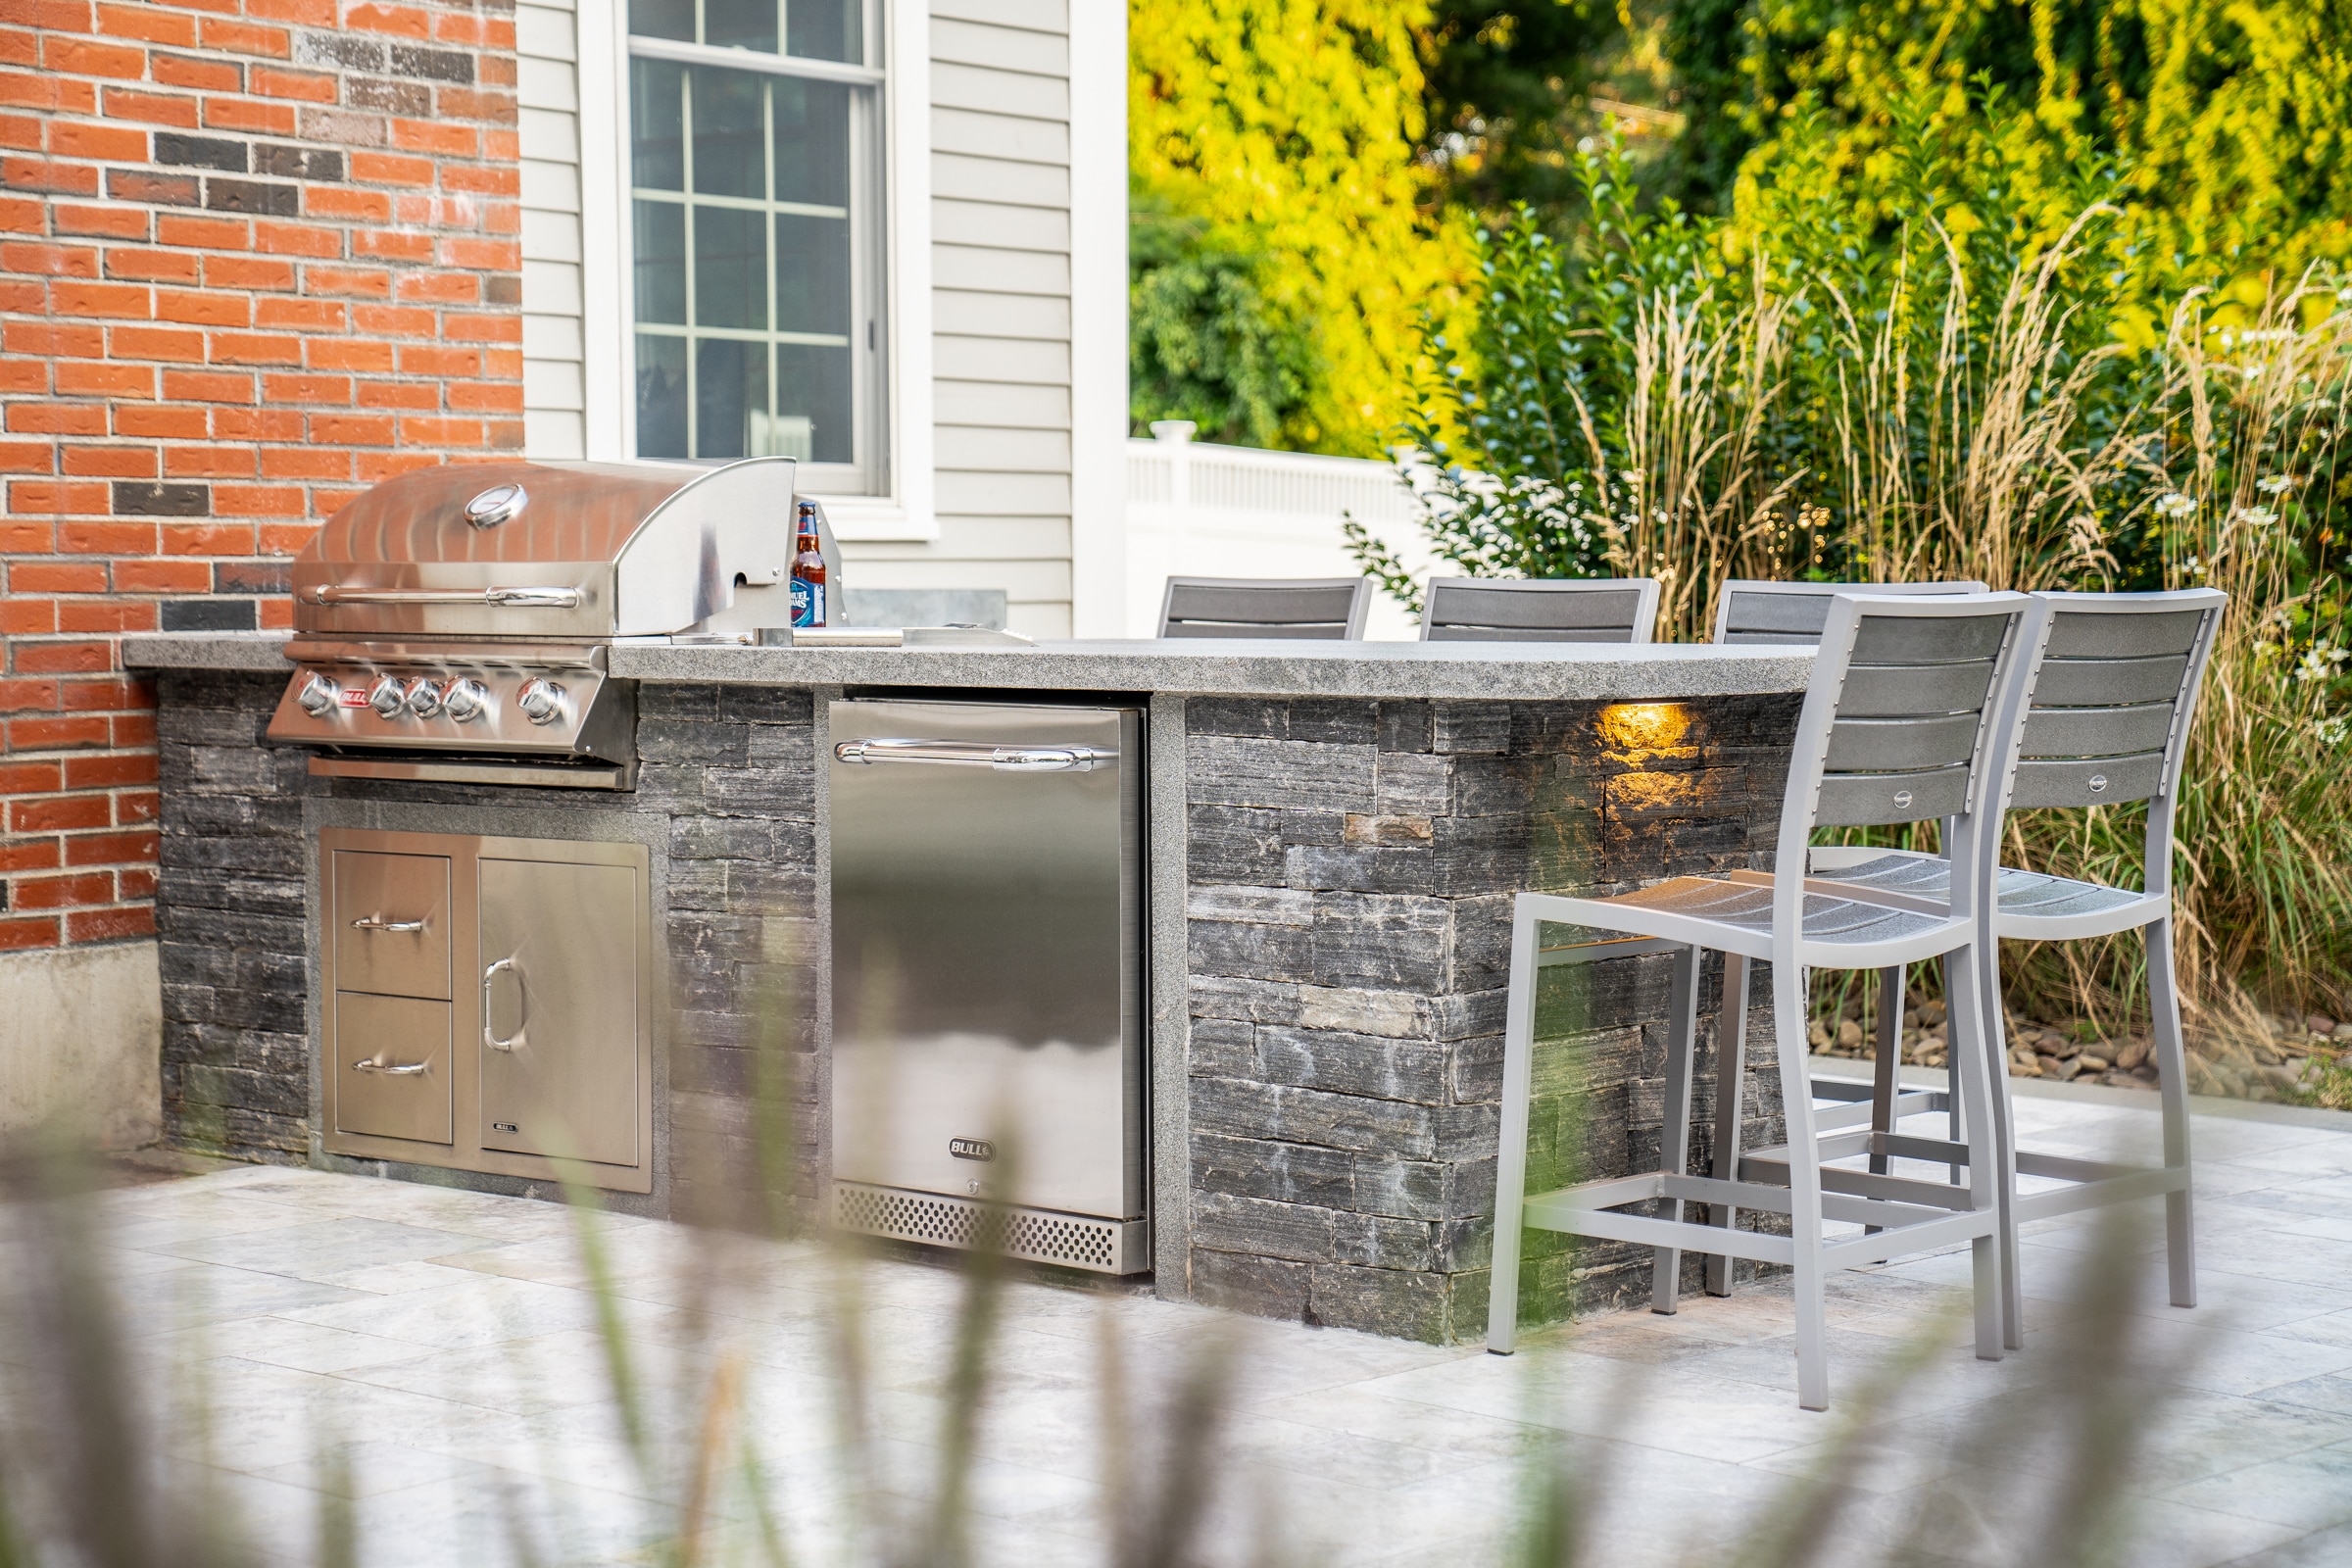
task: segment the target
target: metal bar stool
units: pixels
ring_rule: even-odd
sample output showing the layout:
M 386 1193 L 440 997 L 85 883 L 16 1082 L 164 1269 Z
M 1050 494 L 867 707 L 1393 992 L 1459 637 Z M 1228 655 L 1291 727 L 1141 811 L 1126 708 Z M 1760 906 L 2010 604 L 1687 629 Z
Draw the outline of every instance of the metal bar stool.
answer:
M 1163 638 L 1261 638 L 1355 640 L 1361 639 L 1375 582 L 1369 578 L 1290 579 L 1229 579 L 1172 576 L 1166 581 L 1159 634 Z
M 1432 578 L 1427 585 L 1421 631 L 1422 641 L 1546 641 L 1612 644 L 1642 644 L 1651 641 L 1660 585 L 1650 578 L 1529 579 L 1456 578 Z
M 1978 1354 L 2001 1355 L 1997 1189 L 1985 1026 L 1979 1013 L 1983 934 L 1968 879 L 1960 879 L 1950 907 L 1932 914 L 1810 893 L 1804 874 L 1807 841 L 1815 825 L 1868 825 L 1951 816 L 1966 859 L 1985 823 L 1994 706 L 2033 601 L 2019 594 L 1837 598 L 1830 608 L 1792 754 L 1773 874 L 1679 878 L 1615 898 L 1517 895 L 1508 990 L 1489 1349 L 1507 1354 L 1515 1346 L 1521 1225 L 1653 1247 L 1653 1311 L 1675 1310 L 1682 1250 L 1787 1265 L 1795 1273 L 1799 1404 L 1828 1407 L 1825 1274 L 1969 1240 L 1976 1257 Z M 1666 1124 L 1658 1170 L 1530 1195 L 1525 1191 L 1540 925 L 1550 921 L 1674 943 L 1679 950 L 1668 1052 Z M 1966 1185 L 1824 1167 L 1808 1083 L 1806 966 L 1879 969 L 1943 956 L 1954 980 L 1952 1077 L 1968 1109 L 1969 1144 L 1914 1139 L 1900 1152 L 1966 1167 Z M 1744 961 L 1772 962 L 1774 1018 L 1789 1137 L 1776 1171 L 1737 1148 L 1740 1063 L 1719 1052 L 1716 1102 L 1732 1136 L 1718 1141 L 1712 1177 L 1688 1175 L 1699 951 L 1742 959 L 1738 996 L 1744 1000 Z M 1792 1234 L 1779 1237 L 1735 1228 L 1740 1207 L 1788 1214 Z M 1683 1219 L 1687 1202 L 1713 1208 L 1712 1224 Z M 1858 1233 L 1824 1236 L 1825 1221 L 1863 1227 Z M 1623 1210 L 1664 1200 L 1662 1217 Z
M 1999 940 L 2069 942 L 2139 929 L 2146 944 L 2153 1041 L 2164 1123 L 2162 1166 L 2132 1168 L 2017 1149 L 2003 1049 L 1992 1104 L 2004 1168 L 2001 1186 L 2004 1343 L 2022 1347 L 2022 1287 L 2017 1274 L 2018 1226 L 2029 1221 L 2162 1194 L 2166 1200 L 2170 1298 L 2176 1306 L 2195 1305 L 2195 1273 L 2186 1078 L 2172 935 L 2172 835 L 2190 718 L 2228 597 L 2216 589 L 2142 594 L 2036 594 L 2041 609 L 2004 693 L 1994 829 L 1981 837 L 1978 878 L 1990 892 L 1977 901 L 1989 954 Z M 2009 809 L 2117 805 L 2147 801 L 2141 892 L 2052 876 L 1998 864 L 2000 814 Z M 1825 896 L 1860 898 L 1917 911 L 1946 908 L 1954 862 L 1940 856 L 1848 847 L 1814 849 L 1808 887 Z M 1913 1106 L 1892 1089 L 1891 1054 L 1882 1043 L 1870 1136 L 1886 1141 Z M 1983 966 L 1981 1009 L 1996 1030 L 2002 1014 L 1997 959 Z M 2020 1194 L 2018 1177 L 2052 1179 L 2065 1185 Z

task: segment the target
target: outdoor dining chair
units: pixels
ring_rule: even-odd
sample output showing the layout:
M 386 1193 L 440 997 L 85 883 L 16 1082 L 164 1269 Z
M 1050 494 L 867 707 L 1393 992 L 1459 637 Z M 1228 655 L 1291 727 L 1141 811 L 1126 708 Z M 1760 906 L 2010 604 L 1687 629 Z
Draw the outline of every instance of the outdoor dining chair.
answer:
M 1794 1272 L 1798 1403 L 1827 1408 L 1826 1274 L 1968 1241 L 1975 1255 L 1977 1353 L 1990 1360 L 2002 1354 L 1996 1169 L 1990 1115 L 1991 1037 L 1981 1011 L 1984 934 L 1969 878 L 1954 884 L 1950 906 L 1932 913 L 1811 892 L 1805 880 L 1807 843 L 1815 826 L 1896 824 L 1949 817 L 1964 864 L 1996 813 L 1988 764 L 1996 704 L 2034 601 L 2023 595 L 1836 597 L 1830 605 L 1791 754 L 1772 873 L 1680 877 L 1631 893 L 1592 899 L 1524 892 L 1515 898 L 1504 1038 L 1502 1107 L 1488 1348 L 1506 1354 L 1515 1348 L 1522 1226 L 1652 1247 L 1652 1310 L 1676 1309 L 1683 1250 L 1788 1266 Z M 1787 1145 L 1743 1157 L 1739 1141 L 1744 1043 L 1729 1029 L 1717 1054 L 1718 1125 L 1709 1177 L 1690 1175 L 1696 998 L 1702 950 L 1725 954 L 1725 1017 L 1744 1008 L 1747 963 L 1770 962 L 1776 1051 L 1785 1086 L 1808 1084 L 1807 967 L 1880 970 L 1942 958 L 1952 998 L 1951 1078 L 1965 1102 L 1965 1141 L 1902 1140 L 1900 1152 L 1966 1168 L 1962 1184 L 1826 1166 L 1810 1095 L 1786 1095 Z M 1541 926 L 1568 924 L 1674 945 L 1676 952 L 1659 1168 L 1529 1195 L 1526 1187 Z M 1738 1228 L 1740 1208 L 1788 1215 L 1788 1236 Z M 1707 1222 L 1683 1217 L 1690 1203 L 1707 1205 Z M 1661 1215 L 1627 1211 L 1662 1200 Z
M 2190 720 L 2227 597 L 2216 589 L 2137 594 L 2044 594 L 2002 699 L 1991 830 L 1975 843 L 1984 951 L 1996 954 L 1998 941 L 2073 941 L 2140 930 L 2145 942 L 2152 1037 L 2163 1121 L 2161 1166 L 2130 1167 L 2018 1149 L 2005 1064 L 1995 1075 L 1993 1139 L 1999 1152 L 2004 1341 L 2013 1349 L 2023 1345 L 2022 1285 L 2017 1272 L 2018 1227 L 2030 1221 L 2162 1194 L 2166 1200 L 2170 1299 L 2193 1307 L 2196 1297 L 2186 1069 L 2175 967 L 2171 890 L 2173 831 Z M 2147 802 L 2139 892 L 1999 865 L 2000 823 L 2005 809 L 2108 807 Z M 1950 908 L 1954 861 L 1938 855 L 1856 847 L 1822 847 L 1811 851 L 1809 887 L 1822 896 L 1862 898 L 1920 912 Z M 1882 985 L 1881 1043 L 1869 1133 L 1877 1148 L 1897 1145 L 1895 1125 L 1916 1110 L 1941 1108 L 1896 1089 L 1891 1040 L 1899 1040 L 1901 985 Z M 2002 1011 L 1997 960 L 1983 964 L 1981 1011 L 1997 1033 Z M 2051 1184 L 2020 1192 L 2020 1178 Z
M 1855 584 L 1747 580 L 1725 581 L 1719 592 L 1712 641 L 1719 645 L 1805 645 L 1820 639 L 1832 598 L 1838 595 L 1919 595 L 1941 596 L 1984 593 L 1987 585 L 1974 581 Z
M 1352 640 L 1361 639 L 1375 582 L 1371 578 L 1240 579 L 1171 576 L 1166 581 L 1159 634 L 1163 638 L 1262 638 Z
M 1659 584 L 1651 578 L 1496 579 L 1452 577 L 1428 581 L 1420 630 L 1422 641 L 1547 641 L 1607 644 L 1649 643 L 1659 599 Z

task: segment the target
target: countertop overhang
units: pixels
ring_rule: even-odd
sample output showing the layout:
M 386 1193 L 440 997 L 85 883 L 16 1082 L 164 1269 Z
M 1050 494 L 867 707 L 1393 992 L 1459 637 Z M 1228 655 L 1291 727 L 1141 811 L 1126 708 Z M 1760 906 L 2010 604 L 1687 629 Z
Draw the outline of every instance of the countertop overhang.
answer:
M 793 648 L 716 644 L 617 644 L 612 648 L 611 674 L 646 682 L 799 686 L 878 686 L 1416 700 L 1666 700 L 1802 691 L 1816 662 L 1809 647 L 1727 648 L 1697 644 L 1599 645 L 1522 643 L 1320 642 L 1206 639 L 1050 642 L 1019 648 Z M 283 672 L 285 636 L 260 633 L 185 633 L 124 638 L 123 662 L 133 669 Z

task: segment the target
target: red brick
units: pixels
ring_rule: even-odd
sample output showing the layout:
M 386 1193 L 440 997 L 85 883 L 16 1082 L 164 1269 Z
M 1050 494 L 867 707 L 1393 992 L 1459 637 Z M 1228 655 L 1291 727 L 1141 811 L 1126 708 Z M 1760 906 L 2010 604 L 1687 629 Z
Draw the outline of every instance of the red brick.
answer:
M 344 14 L 344 25 L 349 28 L 420 40 L 432 37 L 431 15 L 422 9 L 368 3 L 349 7 Z
M 115 358 L 198 363 L 204 359 L 205 340 L 202 333 L 177 327 L 138 327 L 117 326 L 109 334 L 112 354 Z
M 259 96 L 329 104 L 336 102 L 338 94 L 337 80 L 333 75 L 280 70 L 256 65 L 249 72 L 248 90 Z
M 291 36 L 285 29 L 207 18 L 202 28 L 204 46 L 208 49 L 253 57 L 284 59 L 291 55 Z M 270 93 L 262 79 L 278 74 L 257 67 L 248 74 L 251 91 L 271 96 L 301 98 L 310 96 L 307 92 Z
M 394 368 L 395 356 L 392 344 L 368 340 L 345 339 L 310 339 L 307 345 L 309 368 L 316 369 L 388 372 Z
M 60 315 L 133 319 L 148 318 L 152 314 L 152 298 L 150 289 L 138 285 L 62 280 L 50 285 L 51 308 Z
M 211 256 L 205 260 L 205 281 L 213 287 L 257 290 L 292 290 L 298 285 L 294 263 L 269 258 L 234 256 Z
M 61 840 L 54 836 L 40 839 L 0 842 L 0 873 L 55 868 L 60 863 L 59 847 Z
M 71 75 L 140 79 L 146 75 L 148 55 L 144 49 L 51 33 L 42 39 L 42 64 L 51 71 Z
M 153 712 L 115 714 L 111 719 L 114 730 L 114 741 L 117 748 L 153 747 L 157 739 L 157 727 Z
M 441 323 L 432 310 L 392 305 L 361 304 L 352 309 L 352 325 L 354 330 L 385 335 L 428 338 L 438 336 Z
M 22 480 L 9 484 L 10 510 L 20 514 L 103 514 L 111 512 L 111 496 L 108 486 L 101 484 L 53 483 Z
M 347 308 L 341 302 L 267 297 L 257 302 L 254 325 L 266 328 L 285 328 L 323 333 L 340 333 L 347 328 Z
M 0 442 L 0 471 L 25 472 L 46 474 L 53 470 L 53 444 L 46 442 Z M 0 555 L 18 553 L 0 547 Z
M 318 522 L 297 520 L 292 522 L 264 522 L 256 530 L 259 547 L 267 555 L 288 557 L 298 555 L 318 532 Z M 291 603 L 284 597 L 273 596 L 260 601 L 259 608 L 267 625 L 273 606 L 282 611 Z M 322 493 L 316 515 L 322 515 L 333 509 Z M 273 624 L 283 625 L 291 623 L 281 616 Z
M 165 553 L 183 556 L 249 556 L 255 553 L 253 527 L 247 523 L 217 521 L 197 523 L 169 523 L 162 525 L 162 548 Z M 215 506 L 223 511 L 231 510 L 221 499 L 218 487 L 215 492 Z
M 94 247 L 19 242 L 0 242 L 0 270 L 13 272 L 60 277 L 90 278 L 99 275 L 99 253 Z
M 303 190 L 303 216 L 315 219 L 382 222 L 392 220 L 394 199 L 382 192 L 333 186 L 308 185 Z
M 274 404 L 296 403 L 341 407 L 351 403 L 352 384 L 348 377 L 326 375 L 273 374 L 264 378 L 265 395 Z
M 475 305 L 481 298 L 481 276 L 474 272 L 434 271 L 403 273 L 399 281 L 399 298 L 404 301 L 452 305 Z
M 60 946 L 60 922 L 53 918 L 0 918 L 0 951 L 22 951 Z
M 178 206 L 196 206 L 200 192 L 196 176 L 117 170 L 111 173 L 108 182 L 108 196 L 119 201 Z
M 353 151 L 349 163 L 350 176 L 355 180 L 371 183 L 428 187 L 434 183 L 435 166 L 430 159 L 380 153 Z
M 110 207 L 89 207 L 69 203 L 58 203 L 54 209 L 57 233 L 139 240 L 147 239 L 150 228 L 150 215 L 136 209 Z
M 264 477 L 291 479 L 304 478 L 348 481 L 352 476 L 352 454 L 327 446 L 264 447 L 260 455 L 261 473 Z
M 0 231 L 45 234 L 49 227 L 47 209 L 44 203 L 34 198 L 0 197 Z
M 159 244 L 189 249 L 241 250 L 248 248 L 251 238 L 251 225 L 242 220 L 173 214 L 159 215 L 155 236 Z
M 120 555 L 154 551 L 156 535 L 155 525 L 142 522 L 115 521 L 93 522 L 70 521 L 59 526 L 57 549 L 62 553 L 97 555 Z M 89 486 L 103 494 L 106 486 Z M 111 510 L 107 505 L 94 509 L 101 512 Z
M 10 518 L 0 518 L 0 552 L 11 554 L 52 553 L 55 548 L 55 529 L 48 524 Z M 10 486 L 12 498 L 19 505 L 23 504 L 25 485 Z
M 248 517 L 274 516 L 306 516 L 308 509 L 304 493 L 300 488 L 249 485 L 215 485 L 214 490 L 215 507 L 223 514 Z
M 396 119 L 391 122 L 392 144 L 402 150 L 424 152 L 447 157 L 471 158 L 478 155 L 479 134 L 473 127 L 441 122 Z
M 398 230 L 355 230 L 350 233 L 351 256 L 420 263 L 430 262 L 435 254 L 431 235 Z
M 442 407 L 438 385 L 428 382 L 368 381 L 359 385 L 357 402 L 361 407 L 430 412 Z
M 240 444 L 208 444 L 194 447 L 168 447 L 164 454 L 164 473 L 171 478 L 217 477 L 249 478 L 257 472 L 258 456 L 251 447 Z
M 119 435 L 150 439 L 202 439 L 207 435 L 209 422 L 205 409 L 192 407 L 118 405 L 114 412 L 115 432 Z
M 71 78 L 30 73 L 0 72 L 0 104 L 56 113 L 88 115 L 96 112 L 97 89 L 91 83 Z
M 481 157 L 485 159 L 500 162 L 510 162 L 519 158 L 519 135 L 517 131 L 501 129 L 484 131 Z
M 213 419 L 214 434 L 217 441 L 229 443 L 239 451 L 240 457 L 250 458 L 254 455 L 244 448 L 254 442 L 299 442 L 305 439 L 305 416 L 297 410 L 265 408 L 261 409 L 221 409 L 215 412 Z M 239 472 L 249 475 L 255 470 L 248 466 Z
M 117 676 L 105 679 L 64 682 L 60 688 L 60 707 L 74 711 L 118 711 L 134 707 L 152 707 L 154 700 L 152 682 Z
M 152 829 L 78 835 L 64 840 L 64 862 L 71 865 L 152 863 L 158 858 L 159 835 Z
M 310 27 L 330 28 L 338 24 L 335 0 L 245 0 L 244 9 L 247 15 Z
M 482 271 L 517 272 L 520 269 L 520 249 L 518 244 L 502 241 L 449 238 L 440 245 L 442 265 Z
M 107 569 L 102 565 L 91 564 L 25 561 L 13 564 L 9 569 L 9 586 L 13 592 L 98 593 L 106 591 L 109 585 Z
M 113 663 L 113 649 L 109 643 L 82 641 L 55 641 L 18 644 L 13 651 L 13 665 L 17 672 L 29 674 L 86 672 L 108 669 Z
M 131 753 L 90 757 L 69 757 L 66 760 L 67 788 L 115 788 L 155 783 L 158 775 L 158 760 L 154 753 Z
M 197 41 L 196 19 L 180 13 L 150 5 L 126 6 L 100 4 L 96 10 L 97 32 L 114 36 L 136 38 L 152 43 L 193 47 Z
M 105 408 L 95 404 L 16 404 L 7 408 L 7 427 L 13 432 L 96 435 L 106 433 Z
M 33 321 L 11 321 L 0 327 L 0 348 L 8 353 L 48 358 L 65 357 L 101 358 L 107 353 L 103 329 L 92 326 L 64 325 Z
M 186 594 L 210 591 L 212 575 L 210 566 L 198 562 L 164 560 L 141 560 L 115 562 L 112 572 L 117 591 L 127 593 Z
M 67 831 L 76 829 L 116 826 L 112 805 L 104 795 L 52 796 L 46 798 L 21 799 L 11 804 L 10 828 L 16 832 Z
M 0 796 L 53 793 L 59 789 L 63 775 L 62 762 L 54 760 L 0 761 Z
M 158 84 L 191 88 L 211 92 L 240 93 L 244 90 L 243 70 L 238 64 L 201 58 L 175 55 L 158 51 L 152 56 L 151 78 Z
M 149 150 L 148 132 L 125 127 L 60 121 L 49 125 L 48 150 L 59 156 L 127 163 L 146 162 Z
M 295 255 L 322 259 L 340 259 L 344 253 L 344 234 L 341 230 L 314 225 L 279 222 L 255 222 L 253 248 L 267 254 Z M 429 255 L 430 242 L 427 236 L 415 236 Z M 353 235 L 354 254 L 359 252 L 359 235 Z
M 56 163 L 45 159 L 23 157 L 0 158 L 0 182 L 12 188 L 95 196 L 99 190 L 98 172 L 94 166 Z
M 314 442 L 352 446 L 391 446 L 396 438 L 395 420 L 388 416 L 338 416 L 318 415 L 311 417 L 311 435 Z
M 245 327 L 252 324 L 253 310 L 251 302 L 243 295 L 236 293 L 160 289 L 155 292 L 155 315 L 160 319 L 214 326 Z
M 117 825 L 129 825 L 156 821 L 160 814 L 160 799 L 155 791 L 120 792 L 114 797 L 114 818 Z M 147 701 L 152 704 L 152 696 Z
M 125 902 L 154 898 L 159 879 L 155 870 L 143 868 L 127 868 L 117 873 L 120 900 Z M 70 922 L 78 917 L 69 915 Z M 125 914 L 136 912 L 125 910 Z
M 518 170 L 490 164 L 477 165 L 446 164 L 439 170 L 441 189 L 515 198 L 519 193 Z
M 241 98 L 210 97 L 204 102 L 204 123 L 207 128 L 292 136 L 298 127 L 297 110 L 289 104 Z
M 112 742 L 112 723 L 105 715 L 88 714 L 66 717 L 47 717 L 14 720 L 8 727 L 11 748 L 24 752 L 106 748 Z
M 0 395 L 26 396 L 44 396 L 50 391 L 49 366 L 40 362 L 0 360 Z
M 41 312 L 44 308 L 44 292 L 41 284 L 31 279 L 17 279 L 0 275 L 0 312 L 30 314 Z
M 0 678 L 0 712 L 54 711 L 60 707 L 60 685 L 54 681 Z
M 293 334 L 215 333 L 211 341 L 211 362 L 217 364 L 300 365 L 303 357 L 303 340 Z
M 478 377 L 480 373 L 480 355 L 475 350 L 433 345 L 405 345 L 400 352 L 400 368 L 404 374 L 442 377 Z
M 514 94 L 482 91 L 452 86 L 439 89 L 436 95 L 435 110 L 441 118 L 510 123 L 515 117 L 516 103 Z
M 183 251 L 135 249 L 117 247 L 108 250 L 105 259 L 107 275 L 116 278 L 193 283 L 198 279 L 200 265 L 198 258 Z
M 38 152 L 44 149 L 43 127 L 49 121 L 49 117 L 34 115 L 0 114 L 0 146 L 27 152 Z
M 71 912 L 66 917 L 66 940 L 75 944 L 152 936 L 156 931 L 155 914 L 152 905 L 139 905 L 131 906 Z
M 57 631 L 57 607 L 53 601 L 12 594 L 0 599 L 0 636 L 24 636 L 50 634 Z
M 71 475 L 142 478 L 156 476 L 157 457 L 153 447 L 76 446 L 63 447 L 61 455 L 63 472 Z
M 484 444 L 486 432 L 480 420 L 417 416 L 401 418 L 400 427 L 404 444 L 438 447 L 478 447 Z
M 122 88 L 109 88 L 105 95 L 106 114 L 109 119 L 165 125 L 180 128 L 195 128 L 199 123 L 199 105 L 196 97 L 151 93 Z
M 304 290 L 311 295 L 342 295 L 380 299 L 389 297 L 392 290 L 392 274 L 384 270 L 315 266 L 303 270 Z
M 202 402 L 247 404 L 255 399 L 254 377 L 248 373 L 169 369 L 163 372 L 163 396 L 177 402 Z
M 56 909 L 113 903 L 115 895 L 115 878 L 111 872 L 84 872 L 74 875 L 19 878 L 13 883 L 11 903 L 14 907 L 28 910 Z
M 154 631 L 158 624 L 157 608 L 152 602 L 143 600 L 101 599 L 60 601 L 57 608 L 58 630 L 62 633 L 120 633 Z

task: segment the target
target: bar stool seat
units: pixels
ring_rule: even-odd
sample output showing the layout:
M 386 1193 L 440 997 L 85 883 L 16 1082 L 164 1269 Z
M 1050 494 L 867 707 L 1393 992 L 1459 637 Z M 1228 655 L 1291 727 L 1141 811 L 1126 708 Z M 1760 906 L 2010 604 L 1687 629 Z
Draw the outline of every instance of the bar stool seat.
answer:
M 2139 927 L 2170 903 L 2167 898 L 2003 865 L 1996 872 L 1993 912 L 1997 936 L 2028 940 L 2065 939 L 2110 934 Z M 1877 850 L 1856 851 L 1828 847 L 1814 850 L 1811 860 L 1816 879 L 1830 872 L 1838 888 L 1908 897 L 1940 905 L 1949 904 L 1951 863 L 1944 857 L 1915 852 Z M 1851 864 L 1842 863 L 1841 856 L 1857 854 L 1870 856 Z

